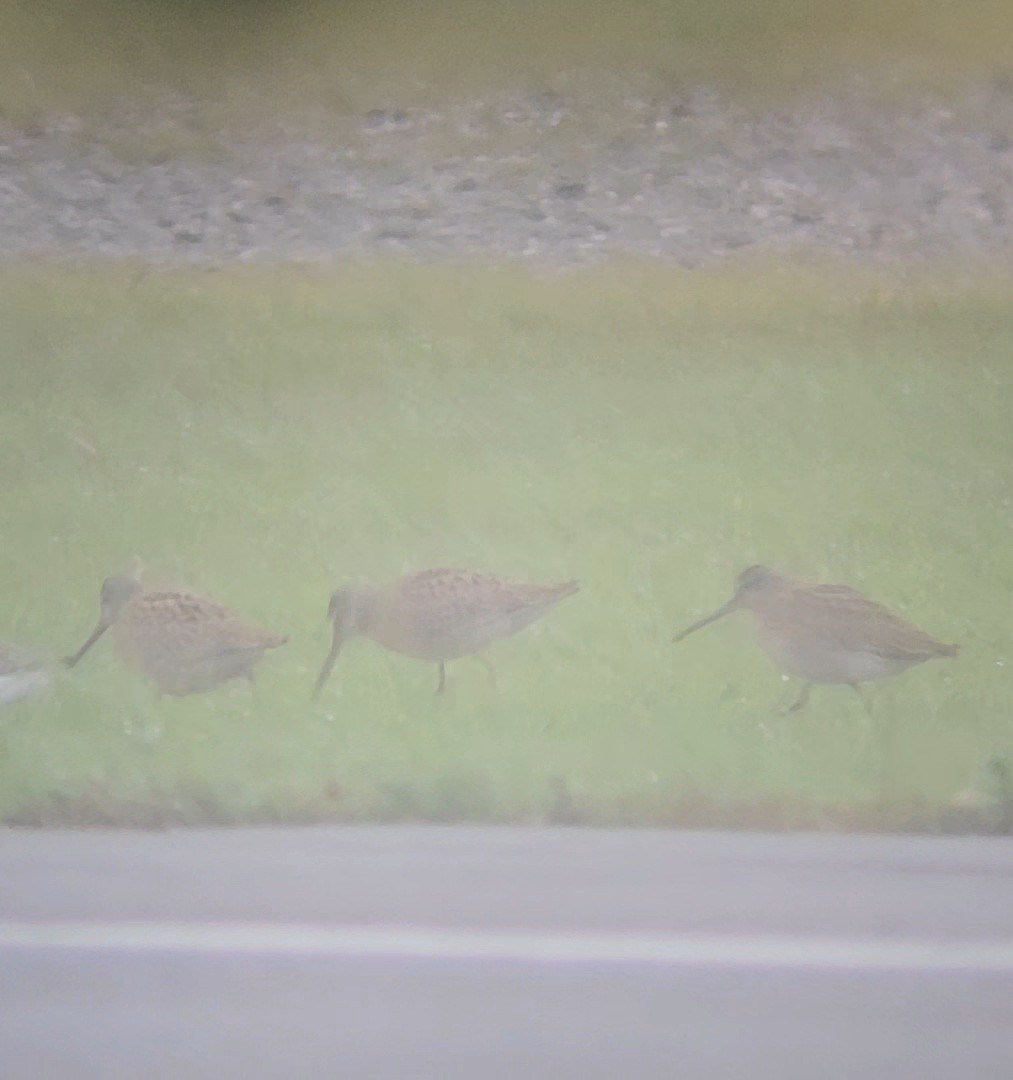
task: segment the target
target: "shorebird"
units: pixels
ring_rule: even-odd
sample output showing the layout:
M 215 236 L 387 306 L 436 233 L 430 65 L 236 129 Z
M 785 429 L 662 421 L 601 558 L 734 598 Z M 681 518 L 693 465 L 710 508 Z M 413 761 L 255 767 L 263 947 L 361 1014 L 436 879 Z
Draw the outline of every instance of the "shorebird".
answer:
M 179 696 L 209 690 L 232 678 L 244 677 L 252 681 L 252 668 L 267 649 L 283 645 L 288 639 L 245 624 L 239 617 L 213 600 L 185 591 L 146 591 L 137 579 L 114 575 L 103 582 L 100 598 L 100 614 L 96 626 L 81 648 L 64 662 L 73 668 L 106 630 L 112 627 L 116 650 L 124 664 L 138 670 L 155 685 L 158 693 Z
M 860 683 L 892 675 L 930 659 L 957 655 L 959 647 L 935 639 L 850 587 L 836 584 L 813 584 L 796 581 L 764 566 L 753 565 L 739 575 L 733 597 L 719 609 L 680 632 L 674 640 L 679 641 L 704 626 L 742 607 L 752 612 L 757 622 L 757 641 L 778 670 L 805 681 L 802 690 L 788 711 L 793 712 L 805 706 L 814 683 L 847 684 L 856 690 L 864 703 Z
M 51 681 L 51 676 L 48 662 L 43 655 L 33 650 L 7 642 L 0 642 L 0 704 L 6 704 L 38 694 L 48 687 Z
M 564 598 L 579 590 L 578 583 L 544 584 L 510 582 L 490 574 L 454 569 L 433 569 L 406 575 L 385 587 L 340 588 L 331 595 L 327 615 L 333 626 L 333 641 L 318 678 L 313 696 L 317 696 L 328 678 L 343 644 L 352 636 L 366 636 L 387 649 L 439 665 L 438 693 L 445 689 L 445 661 L 478 653 L 496 640 L 510 636 L 543 616 Z

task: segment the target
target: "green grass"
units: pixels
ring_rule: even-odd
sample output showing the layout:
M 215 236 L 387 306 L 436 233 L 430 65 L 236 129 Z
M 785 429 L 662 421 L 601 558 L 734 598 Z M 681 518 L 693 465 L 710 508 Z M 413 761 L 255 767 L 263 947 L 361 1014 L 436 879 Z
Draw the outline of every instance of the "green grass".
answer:
M 0 472 L 3 476 L 0 636 L 70 652 L 94 624 L 100 578 L 142 557 L 148 578 L 203 589 L 292 641 L 261 664 L 257 685 L 156 703 L 149 688 L 118 668 L 108 641 L 43 699 L 7 708 L 0 719 L 0 820 L 129 822 L 422 818 L 933 826 L 986 760 L 1013 752 L 1009 611 L 1013 384 L 1013 281 L 982 278 L 891 284 L 866 274 L 751 266 L 696 272 L 637 265 L 554 275 L 473 267 L 428 268 L 382 264 L 330 272 L 292 269 L 132 274 L 129 268 L 10 268 L 0 275 Z M 759 560 L 800 576 L 849 582 L 964 650 L 958 660 L 925 665 L 876 687 L 872 722 L 848 690 L 818 688 L 807 713 L 782 719 L 771 708 L 789 692 L 749 639 L 748 616 L 736 616 L 674 647 L 672 633 L 727 598 L 734 572 Z M 451 664 L 449 693 L 437 700 L 434 669 L 359 641 L 347 648 L 318 706 L 308 696 L 329 641 L 324 609 L 333 586 L 446 563 L 534 579 L 581 578 L 584 590 L 535 627 L 491 649 L 500 687 L 472 660 Z
M 206 126 L 226 122 L 247 135 L 258 125 L 323 115 L 322 128 L 342 131 L 340 117 L 374 107 L 433 105 L 512 90 L 562 92 L 577 101 L 591 89 L 589 111 L 600 114 L 614 74 L 624 94 L 632 79 L 650 97 L 705 83 L 742 99 L 780 97 L 860 74 L 892 93 L 901 87 L 948 92 L 972 82 L 1007 79 L 1013 64 L 1013 10 L 1006 0 L 954 4 L 951 0 L 806 0 L 628 0 L 617 4 L 602 0 L 433 0 L 428 3 L 320 0 L 275 4 L 102 0 L 84 5 L 67 0 L 30 4 L 0 0 L 0 116 L 28 129 L 55 114 L 70 112 L 99 122 L 109 105 L 156 101 L 163 90 L 182 91 L 202 106 L 190 119 L 199 145 L 206 141 Z M 183 136 L 173 122 L 151 136 L 156 146 L 177 144 Z

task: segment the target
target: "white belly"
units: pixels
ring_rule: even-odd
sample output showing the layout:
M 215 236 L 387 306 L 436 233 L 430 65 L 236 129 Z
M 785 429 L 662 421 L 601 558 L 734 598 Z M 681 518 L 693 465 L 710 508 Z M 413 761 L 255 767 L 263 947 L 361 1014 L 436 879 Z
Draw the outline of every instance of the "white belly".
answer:
M 871 652 L 843 650 L 813 639 L 787 641 L 768 634 L 761 634 L 757 640 L 775 666 L 784 673 L 806 681 L 847 684 L 866 682 L 897 673 L 910 665 L 892 660 Z
M 428 611 L 401 613 L 395 618 L 378 617 L 367 633 L 374 641 L 393 651 L 422 660 L 433 662 L 451 660 L 480 652 L 494 642 L 517 632 L 533 622 L 544 613 L 544 607 L 532 606 L 504 613 L 452 614 L 445 617 Z
M 46 672 L 39 670 L 24 670 L 0 675 L 0 704 L 5 704 L 40 693 L 49 685 L 49 677 Z

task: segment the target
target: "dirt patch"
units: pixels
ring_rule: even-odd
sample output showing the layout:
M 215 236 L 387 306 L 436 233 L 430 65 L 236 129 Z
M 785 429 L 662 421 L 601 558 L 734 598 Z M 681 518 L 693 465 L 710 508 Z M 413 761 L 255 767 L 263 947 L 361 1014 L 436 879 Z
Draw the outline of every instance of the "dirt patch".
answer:
M 566 265 L 619 256 L 655 257 L 689 267 L 740 251 L 845 254 L 876 262 L 970 258 L 1010 259 L 1013 237 L 1013 83 L 996 79 L 958 105 L 929 101 L 884 103 L 859 88 L 756 115 L 705 89 L 644 97 L 632 83 L 622 94 L 611 85 L 605 102 L 547 92 L 468 101 L 438 111 L 404 106 L 333 117 L 327 135 L 308 136 L 306 125 L 245 138 L 209 130 L 192 102 L 168 98 L 151 114 L 111 113 L 101 125 L 68 114 L 29 130 L 0 127 L 0 258 L 127 256 L 162 263 L 218 263 L 234 260 L 312 260 L 393 255 L 421 260 L 502 258 Z
M 1013 835 L 1013 797 L 943 804 L 919 799 L 872 799 L 835 803 L 790 796 L 722 797 L 691 789 L 630 794 L 616 798 L 591 800 L 571 795 L 562 781 L 550 785 L 542 808 L 515 814 L 499 812 L 475 777 L 448 776 L 429 791 L 388 788 L 348 796 L 337 782 L 311 792 L 295 792 L 247 802 L 240 808 L 210 790 L 197 787 L 148 791 L 128 798 L 97 785 L 73 794 L 54 792 L 31 801 L 5 815 L 2 823 L 10 827 L 163 829 L 185 827 L 379 822 L 394 823 L 458 823 L 790 831 Z

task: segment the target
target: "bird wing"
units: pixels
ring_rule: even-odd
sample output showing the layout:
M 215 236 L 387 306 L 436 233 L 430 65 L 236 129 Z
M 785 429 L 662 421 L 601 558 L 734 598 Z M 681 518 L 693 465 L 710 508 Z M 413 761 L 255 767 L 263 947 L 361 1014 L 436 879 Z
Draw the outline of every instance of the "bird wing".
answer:
M 403 594 L 417 604 L 433 608 L 444 605 L 478 618 L 486 612 L 497 615 L 556 601 L 578 589 L 577 582 L 554 585 L 510 581 L 489 573 L 447 568 L 439 568 L 412 575 L 402 581 Z
M 171 635 L 180 648 L 192 654 L 218 654 L 232 650 L 263 649 L 283 644 L 286 639 L 246 623 L 232 611 L 211 599 L 188 592 L 146 593 L 143 598 L 145 612 L 151 624 L 163 627 L 166 634 Z
M 844 651 L 869 652 L 891 659 L 915 659 L 954 654 L 956 647 L 942 643 L 856 590 L 844 585 L 822 584 L 795 589 L 792 600 L 795 624 L 813 636 L 830 643 Z

